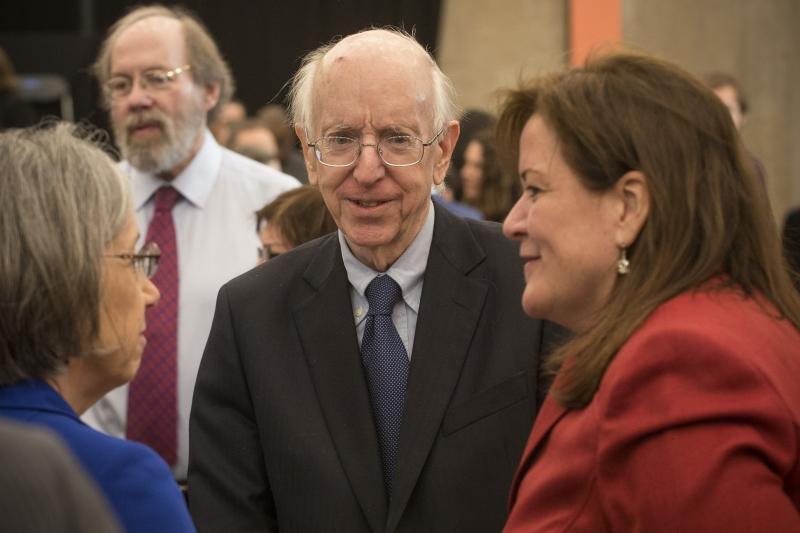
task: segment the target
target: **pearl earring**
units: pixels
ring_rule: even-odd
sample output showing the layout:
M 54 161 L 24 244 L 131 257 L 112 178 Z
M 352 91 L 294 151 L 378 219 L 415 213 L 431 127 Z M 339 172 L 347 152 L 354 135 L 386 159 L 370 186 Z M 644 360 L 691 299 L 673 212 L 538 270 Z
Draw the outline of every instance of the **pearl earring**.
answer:
M 620 251 L 620 256 L 617 263 L 617 270 L 620 275 L 627 275 L 630 271 L 630 262 L 627 258 L 626 252 L 626 248 L 622 247 Z

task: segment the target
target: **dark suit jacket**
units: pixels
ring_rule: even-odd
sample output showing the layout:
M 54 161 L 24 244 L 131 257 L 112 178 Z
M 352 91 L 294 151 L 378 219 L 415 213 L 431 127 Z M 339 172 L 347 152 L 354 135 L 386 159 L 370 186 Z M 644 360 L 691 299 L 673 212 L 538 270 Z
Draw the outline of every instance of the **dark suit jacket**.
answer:
M 537 365 L 542 323 L 523 316 L 520 303 L 523 281 L 517 245 L 503 238 L 498 224 L 463 220 L 436 206 L 435 224 L 418 315 L 392 499 L 387 503 L 369 397 L 363 374 L 346 273 L 335 233 L 283 255 L 231 281 L 221 289 L 211 332 L 198 374 L 190 423 L 189 508 L 200 531 L 363 532 L 493 532 L 502 528 L 509 485 L 537 409 Z
M 592 533 L 615 532 L 671 533 L 678 532 L 708 532 L 747 533 L 800 531 L 800 333 L 789 321 L 775 319 L 777 313 L 764 303 L 727 289 L 684 293 L 659 307 L 621 348 L 609 366 L 592 401 L 584 409 L 568 410 L 548 397 L 532 431 L 511 495 L 512 510 L 505 533 L 552 532 Z

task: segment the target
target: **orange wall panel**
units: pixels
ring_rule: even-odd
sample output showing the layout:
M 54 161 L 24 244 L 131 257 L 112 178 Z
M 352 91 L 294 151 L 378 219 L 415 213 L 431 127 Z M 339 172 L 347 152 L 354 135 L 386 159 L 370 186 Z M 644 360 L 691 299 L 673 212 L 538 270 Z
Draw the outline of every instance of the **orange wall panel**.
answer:
M 587 55 L 595 48 L 613 45 L 621 41 L 621 0 L 569 0 L 568 16 L 569 20 L 569 39 L 570 61 L 571 65 L 579 65 L 583 63 Z

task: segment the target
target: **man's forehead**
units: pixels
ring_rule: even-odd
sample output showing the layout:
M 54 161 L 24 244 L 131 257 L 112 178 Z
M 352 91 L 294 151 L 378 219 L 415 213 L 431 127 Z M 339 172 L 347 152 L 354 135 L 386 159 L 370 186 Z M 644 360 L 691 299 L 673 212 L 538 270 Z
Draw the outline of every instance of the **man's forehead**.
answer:
M 185 55 L 182 23 L 178 19 L 162 16 L 152 16 L 137 21 L 121 31 L 114 40 L 111 51 L 112 61 L 120 52 L 141 51 L 141 43 L 145 42 L 148 48 L 166 48 L 171 56 L 178 54 Z
M 361 52 L 375 52 L 382 54 L 395 52 L 410 55 L 420 56 L 425 54 L 422 48 L 411 39 L 386 30 L 370 30 L 348 36 L 337 43 L 329 50 L 326 56 L 333 57 Z
M 117 42 L 132 35 L 145 33 L 150 34 L 155 34 L 161 37 L 173 36 L 182 34 L 182 23 L 177 19 L 159 15 L 153 15 L 137 21 L 121 31 L 117 37 Z

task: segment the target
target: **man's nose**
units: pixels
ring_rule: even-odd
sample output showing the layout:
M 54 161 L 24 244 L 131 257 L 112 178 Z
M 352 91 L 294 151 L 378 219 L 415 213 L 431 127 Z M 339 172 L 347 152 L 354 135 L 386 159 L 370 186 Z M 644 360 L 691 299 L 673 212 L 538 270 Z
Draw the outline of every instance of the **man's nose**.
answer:
M 365 143 L 361 145 L 360 152 L 356 160 L 353 175 L 358 182 L 363 184 L 373 182 L 385 176 L 385 164 L 379 155 L 377 143 Z
M 152 106 L 154 100 L 151 91 L 147 88 L 143 87 L 141 83 L 137 80 L 132 84 L 130 92 L 125 98 L 128 106 L 134 108 L 146 108 Z

